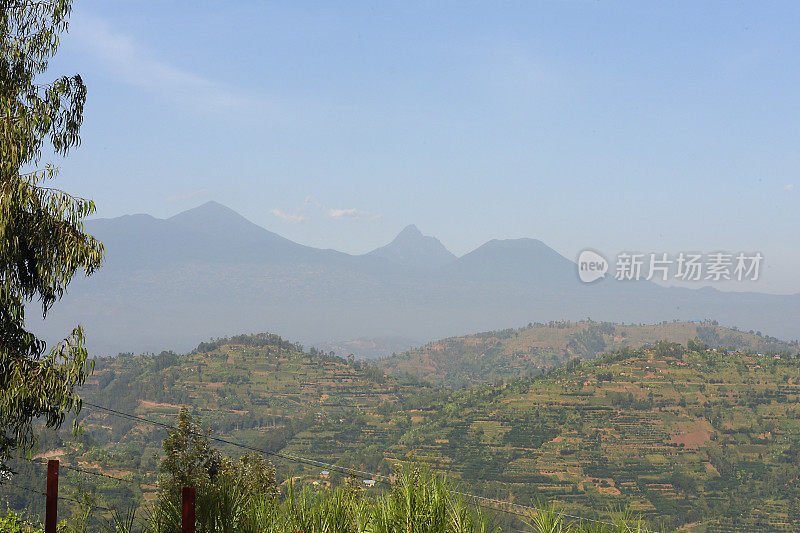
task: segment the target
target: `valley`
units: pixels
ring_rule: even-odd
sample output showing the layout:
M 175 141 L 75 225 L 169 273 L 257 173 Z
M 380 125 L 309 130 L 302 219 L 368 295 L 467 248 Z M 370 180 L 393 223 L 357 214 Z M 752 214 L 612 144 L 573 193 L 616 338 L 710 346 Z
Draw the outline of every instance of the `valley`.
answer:
M 188 354 L 124 355 L 96 361 L 95 373 L 80 392 L 88 404 L 80 415 L 86 432 L 76 441 L 63 432 L 43 437 L 44 452 L 85 468 L 124 474 L 143 488 L 131 488 L 109 479 L 91 487 L 99 503 L 112 506 L 132 497 L 144 502 L 155 495 L 157 461 L 164 429 L 92 408 L 94 404 L 159 422 L 172 423 L 181 405 L 189 405 L 215 436 L 267 451 L 280 476 L 322 485 L 340 483 L 349 468 L 390 476 L 397 465 L 422 462 L 446 473 L 474 493 L 527 505 L 546 499 L 579 516 L 607 516 L 609 507 L 625 505 L 657 524 L 696 531 L 737 531 L 759 526 L 789 531 L 800 518 L 796 480 L 800 472 L 800 366 L 796 345 L 708 325 L 682 324 L 639 326 L 566 323 L 534 326 L 506 336 L 504 346 L 548 340 L 553 348 L 566 347 L 569 358 L 543 373 L 449 390 L 412 376 L 393 376 L 377 365 L 308 349 L 266 333 L 205 341 Z M 573 341 L 594 328 L 604 328 L 609 336 L 625 331 L 632 345 L 609 344 L 606 354 L 580 354 Z M 287 453 L 336 466 L 323 476 L 323 467 L 285 459 Z M 695 335 L 700 327 L 706 339 L 719 338 L 719 347 L 709 347 Z M 668 331 L 673 339 L 688 337 L 688 345 L 657 339 Z M 17 461 L 23 472 L 33 476 L 38 466 Z M 223 452 L 237 457 L 243 451 L 222 445 Z M 738 348 L 721 346 L 725 340 L 738 342 Z M 65 490 L 77 491 L 80 486 L 67 482 Z M 509 356 L 500 351 L 496 355 L 498 364 Z M 20 493 L 14 501 L 23 506 L 25 497 Z M 486 342 L 499 343 L 497 333 Z

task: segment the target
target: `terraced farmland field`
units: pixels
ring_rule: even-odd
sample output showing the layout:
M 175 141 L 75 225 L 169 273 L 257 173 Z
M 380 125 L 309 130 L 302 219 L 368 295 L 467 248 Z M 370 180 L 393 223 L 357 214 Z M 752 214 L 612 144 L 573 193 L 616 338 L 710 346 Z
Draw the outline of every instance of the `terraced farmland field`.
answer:
M 585 363 L 574 358 L 563 368 L 501 385 L 486 385 L 450 392 L 421 383 L 387 376 L 381 368 L 298 347 L 275 336 L 261 335 L 205 343 L 189 354 L 127 355 L 101 361 L 82 394 L 88 401 L 157 421 L 172 422 L 182 404 L 190 405 L 215 435 L 270 451 L 296 455 L 388 475 L 399 462 L 423 461 L 451 474 L 470 491 L 527 505 L 538 500 L 556 501 L 565 511 L 582 516 L 607 516 L 609 506 L 626 505 L 665 527 L 702 531 L 793 530 L 800 526 L 797 481 L 800 469 L 800 360 L 794 356 L 706 348 L 699 340 L 691 340 L 692 350 L 667 341 L 636 350 L 624 349 Z M 139 421 L 118 418 L 88 407 L 82 415 L 87 432 L 77 441 L 64 433 L 43 435 L 42 452 L 99 472 L 121 472 L 144 485 L 143 490 L 108 480 L 88 480 L 101 506 L 150 498 L 157 482 L 155 453 L 159 452 L 164 430 Z M 280 478 L 325 485 L 343 480 L 335 471 L 324 477 L 320 467 L 273 457 Z M 88 481 L 68 474 L 63 485 L 68 496 Z M 37 466 L 20 463 L 20 471 L 38 480 Z M 25 494 L 14 494 L 12 506 L 25 506 Z M 223 452 L 236 457 L 243 451 L 222 445 Z
M 714 321 L 664 322 L 657 324 L 621 324 L 587 321 L 576 322 L 559 321 L 545 324 L 530 324 L 525 328 L 500 330 L 443 339 L 383 360 L 378 363 L 392 375 L 408 374 L 435 384 L 457 388 L 514 380 L 562 366 L 574 357 L 589 361 L 605 353 L 625 348 L 639 348 L 663 340 L 685 344 L 695 338 L 713 348 L 771 353 L 798 353 L 798 342 L 788 343 L 755 331 L 746 332 L 720 326 Z
M 543 377 L 522 380 L 501 388 L 481 387 L 455 395 L 448 406 L 412 429 L 403 450 L 417 450 L 485 492 L 526 502 L 538 499 L 556 500 L 579 515 L 601 511 L 609 505 L 625 504 L 672 528 L 692 523 L 697 530 L 793 530 L 799 525 L 797 507 L 800 441 L 800 363 L 794 358 L 711 350 L 689 351 L 679 345 L 660 343 L 655 348 L 612 354 L 592 363 L 576 364 Z

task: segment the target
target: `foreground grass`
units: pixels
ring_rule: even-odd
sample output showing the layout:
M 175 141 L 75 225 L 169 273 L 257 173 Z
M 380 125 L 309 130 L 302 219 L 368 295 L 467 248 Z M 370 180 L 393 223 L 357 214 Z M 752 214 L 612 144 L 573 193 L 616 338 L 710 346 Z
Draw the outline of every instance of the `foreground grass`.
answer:
M 502 526 L 499 514 L 459 495 L 446 476 L 433 473 L 423 468 L 405 467 L 400 470 L 391 490 L 377 497 L 364 497 L 360 491 L 348 485 L 332 490 L 315 490 L 309 487 L 298 490 L 291 484 L 284 498 L 273 494 L 250 494 L 244 487 L 244 479 L 224 478 L 200 488 L 197 495 L 196 525 L 198 533 L 492 533 L 521 530 Z M 543 505 L 522 518 L 524 530 L 536 533 L 638 533 L 648 531 L 639 519 L 626 512 L 615 513 L 609 523 L 571 521 L 552 505 Z M 179 506 L 176 499 L 168 494 L 163 494 L 154 506 L 139 520 L 132 510 L 125 514 L 116 514 L 106 519 L 101 531 L 119 533 L 177 533 L 181 531 Z M 0 533 L 41 532 L 10 511 L 0 521 Z M 87 531 L 88 510 L 81 519 L 60 524 L 59 531 L 65 533 L 83 533 Z
M 26 521 L 24 517 L 8 509 L 4 516 L 0 517 L 0 533 L 42 533 L 43 529 L 33 526 Z

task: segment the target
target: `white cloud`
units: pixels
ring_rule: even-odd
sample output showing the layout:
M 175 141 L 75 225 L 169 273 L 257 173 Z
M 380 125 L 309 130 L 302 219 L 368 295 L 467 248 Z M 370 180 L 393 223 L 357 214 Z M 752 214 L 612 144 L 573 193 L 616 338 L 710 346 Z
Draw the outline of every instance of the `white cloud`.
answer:
M 377 220 L 381 218 L 380 215 L 376 215 L 372 213 L 354 208 L 334 209 L 332 208 L 327 210 L 327 217 L 335 219 L 346 219 L 344 218 L 367 220 Z
M 358 217 L 358 211 L 354 208 L 348 208 L 346 209 L 331 209 L 327 210 L 327 215 L 331 218 L 339 219 L 338 218 L 354 217 Z
M 301 213 L 288 213 L 276 208 L 269 211 L 271 214 L 285 221 L 298 223 L 303 222 L 309 218 L 306 215 Z
M 84 15 L 72 19 L 70 26 L 70 36 L 104 64 L 107 69 L 126 83 L 146 89 L 180 103 L 199 105 L 204 109 L 226 109 L 258 106 L 258 101 L 244 95 L 223 83 L 203 77 L 149 56 L 146 50 L 127 35 L 114 31 L 106 21 L 100 18 Z
M 794 184 L 788 184 L 783 188 L 787 191 L 793 191 L 795 186 Z
M 353 220 L 378 221 L 382 216 L 371 212 L 354 208 L 328 208 L 314 197 L 309 195 L 305 199 L 302 207 L 293 213 L 289 213 L 276 208 L 270 211 L 271 214 L 286 221 L 297 222 L 302 222 L 310 219 L 312 216 L 320 214 L 327 218 L 337 220 Z

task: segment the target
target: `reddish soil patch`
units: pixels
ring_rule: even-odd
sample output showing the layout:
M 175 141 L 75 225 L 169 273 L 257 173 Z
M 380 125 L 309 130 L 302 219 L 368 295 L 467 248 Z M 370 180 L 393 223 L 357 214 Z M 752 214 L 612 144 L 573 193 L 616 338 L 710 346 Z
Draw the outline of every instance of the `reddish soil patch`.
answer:
M 111 469 L 107 470 L 102 470 L 101 468 L 101 472 L 108 475 L 115 477 L 123 477 L 127 476 L 131 474 L 131 472 L 126 470 Z
M 140 401 L 141 406 L 148 408 L 162 408 L 167 407 L 169 408 L 180 409 L 181 406 L 172 404 L 155 402 L 144 400 Z
M 60 448 L 48 451 L 47 451 L 33 456 L 33 459 L 52 459 L 64 455 L 64 450 Z
M 671 442 L 684 445 L 686 449 L 697 449 L 706 443 L 710 441 L 710 432 L 702 430 L 701 431 L 697 431 L 671 436 Z

